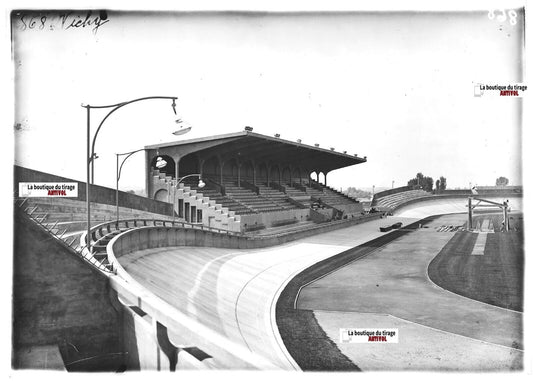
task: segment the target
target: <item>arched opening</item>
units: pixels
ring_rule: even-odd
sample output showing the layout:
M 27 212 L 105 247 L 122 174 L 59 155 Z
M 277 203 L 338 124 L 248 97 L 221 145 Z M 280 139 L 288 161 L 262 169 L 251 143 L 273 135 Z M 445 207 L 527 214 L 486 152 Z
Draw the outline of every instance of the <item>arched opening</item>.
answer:
M 280 169 L 278 165 L 274 165 L 270 168 L 270 172 L 269 181 L 272 182 L 279 183 L 280 181 Z
M 203 168 L 203 175 L 205 178 L 209 178 L 216 181 L 219 179 L 220 173 L 220 166 L 218 158 L 215 156 L 208 158 L 204 163 Z
M 238 173 L 238 168 L 236 159 L 232 158 L 226 163 L 225 163 L 223 171 L 224 182 L 227 183 L 233 183 L 237 181 Z
M 179 162 L 179 176 L 180 178 L 187 175 L 199 173 L 199 160 L 196 154 L 188 154 L 181 158 Z
M 265 163 L 261 163 L 259 166 L 258 171 L 257 182 L 262 183 L 266 183 L 267 181 L 267 174 L 268 172 L 267 167 Z
M 293 169 L 293 174 L 292 179 L 293 183 L 301 183 L 302 178 L 301 175 L 301 170 L 298 166 L 297 168 Z
M 319 172 L 317 176 L 317 181 L 322 184 L 325 184 L 325 174 L 323 172 Z
M 291 175 L 290 168 L 288 167 L 284 167 L 282 171 L 282 183 L 290 183 L 291 181 Z
M 171 156 L 165 155 L 159 155 L 154 157 L 151 161 L 151 170 L 159 170 L 159 172 L 173 177 L 175 176 L 175 162 Z
M 154 199 L 159 201 L 168 202 L 168 191 L 165 189 L 161 189 L 157 190 L 154 196 Z
M 318 181 L 318 174 L 314 171 L 310 173 L 310 179 L 315 180 L 313 181 Z
M 247 161 L 243 164 L 241 174 L 242 179 L 247 180 L 245 181 L 252 182 L 253 180 L 253 165 L 251 161 Z

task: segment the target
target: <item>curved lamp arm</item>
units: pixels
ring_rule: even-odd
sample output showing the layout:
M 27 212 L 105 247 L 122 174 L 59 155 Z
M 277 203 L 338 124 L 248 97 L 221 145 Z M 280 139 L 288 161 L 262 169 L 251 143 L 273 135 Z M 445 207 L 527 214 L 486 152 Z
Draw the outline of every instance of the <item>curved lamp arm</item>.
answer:
M 102 126 L 109 116 L 122 107 L 133 103 L 145 100 L 152 99 L 170 99 L 173 101 L 172 106 L 175 113 L 176 113 L 175 104 L 177 97 L 157 96 L 150 96 L 148 97 L 144 97 L 116 104 L 108 105 L 96 106 L 86 105 L 82 104 L 81 106 L 89 110 L 94 108 L 95 109 L 113 108 L 102 120 L 99 125 L 96 131 L 92 141 L 90 158 L 94 158 L 94 151 L 96 139 L 99 132 Z
M 116 154 L 118 158 L 118 156 L 128 155 L 122 160 L 117 175 L 117 181 L 120 180 L 121 172 L 123 165 L 128 158 L 132 155 L 138 152 L 146 150 L 143 148 L 137 150 L 125 153 L 120 153 Z
M 189 177 L 191 177 L 195 176 L 199 177 L 200 182 L 202 179 L 202 175 L 200 174 L 190 174 L 188 175 L 187 175 L 181 178 L 177 181 L 177 185 L 179 185 L 180 182 Z

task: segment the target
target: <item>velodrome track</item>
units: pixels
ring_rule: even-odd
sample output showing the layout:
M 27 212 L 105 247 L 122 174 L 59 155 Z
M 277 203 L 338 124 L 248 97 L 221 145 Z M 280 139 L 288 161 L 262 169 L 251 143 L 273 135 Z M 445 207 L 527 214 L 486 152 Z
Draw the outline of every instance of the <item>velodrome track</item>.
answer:
M 458 213 L 467 213 L 467 202 L 466 198 L 445 198 L 440 200 L 433 200 L 423 201 L 401 207 L 395 211 L 394 215 L 398 217 L 421 218 L 434 215 Z M 501 203 L 505 200 L 509 200 L 509 204 L 512 210 L 523 210 L 522 202 L 522 198 L 511 197 L 507 198 L 501 197 L 481 197 L 482 198 L 494 202 Z M 473 205 L 478 202 L 473 201 Z
M 287 352 L 279 335 L 275 321 L 275 304 L 279 294 L 288 281 L 299 272 L 315 263 L 380 236 L 379 227 L 384 224 L 390 224 L 400 220 L 394 217 L 384 220 L 378 220 L 295 241 L 288 244 L 265 249 L 247 250 L 184 247 L 151 249 L 131 253 L 120 258 L 121 265 L 139 283 L 185 313 L 235 342 L 243 345 L 269 359 L 276 366 L 285 369 L 299 369 Z M 404 223 L 416 220 L 403 218 Z
M 310 237 L 272 248 L 252 250 L 239 250 L 186 247 L 152 249 L 135 252 L 120 258 L 121 264 L 131 276 L 146 288 L 188 315 L 230 339 L 269 359 L 276 366 L 283 369 L 300 369 L 288 354 L 279 335 L 275 320 L 275 307 L 278 296 L 288 282 L 302 270 L 318 262 L 383 235 L 379 230 L 380 226 L 400 221 L 405 225 L 429 215 L 465 212 L 466 201 L 447 199 L 413 204 L 402 210 L 395 216 Z M 411 337 L 420 339 L 419 345 L 423 343 L 424 333 L 438 339 L 441 334 L 444 339 L 427 342 L 437 346 L 431 354 L 438 354 L 439 348 L 446 357 L 461 358 L 450 353 L 446 330 L 433 328 L 429 325 L 418 325 L 401 319 L 386 312 L 361 313 L 354 310 L 349 312 L 321 309 L 315 305 L 307 307 L 314 310 L 318 321 L 333 341 L 338 342 L 338 328 L 343 327 L 373 327 L 386 325 L 400 328 L 400 336 L 412 333 Z M 517 355 L 520 351 L 512 348 L 512 344 L 505 342 L 506 334 L 496 330 L 495 340 L 471 339 L 467 333 L 453 336 L 458 345 L 464 344 L 464 351 L 476 352 L 480 367 L 492 361 L 494 357 L 504 359 L 502 368 L 517 362 Z M 377 357 L 376 350 L 354 356 L 349 348 L 338 347 L 364 370 L 398 368 L 406 361 L 401 355 L 389 352 L 390 359 Z M 417 262 L 412 270 L 412 277 L 426 277 L 427 266 L 422 262 Z M 313 301 L 307 292 L 314 289 L 314 284 L 303 289 L 299 301 L 299 307 Z M 429 262 L 436 254 L 434 248 L 423 247 L 419 250 Z M 393 262 L 380 282 L 387 283 L 387 278 L 396 278 Z M 374 275 L 380 273 L 372 268 L 373 255 L 363 260 L 368 264 L 366 271 Z M 449 304 L 458 301 L 462 304 L 466 299 L 444 291 L 450 299 Z M 439 362 L 417 357 L 427 362 L 418 368 L 433 368 Z M 427 351 L 427 346 L 419 347 L 411 341 L 410 354 L 416 356 L 419 348 Z M 399 289 L 398 293 L 390 299 L 402 302 L 402 292 L 409 293 L 413 291 Z M 519 198 L 510 202 L 514 210 L 519 209 Z M 432 241 L 434 246 L 444 245 L 447 240 L 442 239 L 442 243 Z M 474 315 L 479 313 L 481 319 L 485 311 L 471 311 Z M 363 355 L 368 356 L 372 364 L 367 364 Z M 431 306 L 432 301 L 420 301 L 427 306 Z M 417 247 L 417 241 L 411 241 L 410 246 Z M 471 344 L 473 340 L 477 346 L 465 346 Z M 455 323 L 459 328 L 460 323 L 458 318 Z M 487 326 L 487 331 L 492 331 L 493 327 Z M 484 354 L 495 354 L 493 358 Z M 505 321 L 499 328 L 505 328 Z M 209 359 L 203 362 L 210 365 Z M 501 202 L 501 198 L 493 200 Z

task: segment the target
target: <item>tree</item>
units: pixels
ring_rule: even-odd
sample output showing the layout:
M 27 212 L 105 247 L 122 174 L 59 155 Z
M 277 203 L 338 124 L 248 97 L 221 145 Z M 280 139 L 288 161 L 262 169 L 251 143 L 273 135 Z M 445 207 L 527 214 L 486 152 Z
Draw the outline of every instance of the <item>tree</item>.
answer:
M 509 183 L 509 179 L 505 177 L 501 176 L 500 177 L 496 179 L 496 186 L 507 186 Z
M 430 192 L 433 190 L 433 186 L 434 182 L 433 178 L 424 176 L 422 173 L 417 173 L 415 178 L 409 180 L 407 185 L 413 188 L 420 188 L 428 192 Z
M 446 178 L 442 176 L 440 176 L 439 180 L 436 182 L 439 182 L 439 186 L 437 186 L 437 189 L 441 191 L 445 190 L 447 185 L 446 182 Z

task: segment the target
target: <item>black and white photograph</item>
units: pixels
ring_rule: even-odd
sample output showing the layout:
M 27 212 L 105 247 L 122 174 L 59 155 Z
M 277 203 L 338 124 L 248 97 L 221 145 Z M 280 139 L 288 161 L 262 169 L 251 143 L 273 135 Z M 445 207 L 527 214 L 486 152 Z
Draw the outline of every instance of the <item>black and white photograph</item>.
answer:
M 512 376 L 531 375 L 532 362 L 526 342 L 528 305 L 526 239 L 527 122 L 525 102 L 531 92 L 526 76 L 526 1 L 472 2 L 422 2 L 257 4 L 123 3 L 95 4 L 15 2 L 5 9 L 8 87 L 5 108 L 6 179 L 12 179 L 12 195 L 6 195 L 6 287 L 8 316 L 10 377 L 33 371 L 53 376 L 70 373 L 179 373 L 183 371 L 275 371 L 377 374 L 381 372 L 446 373 L 508 373 Z

